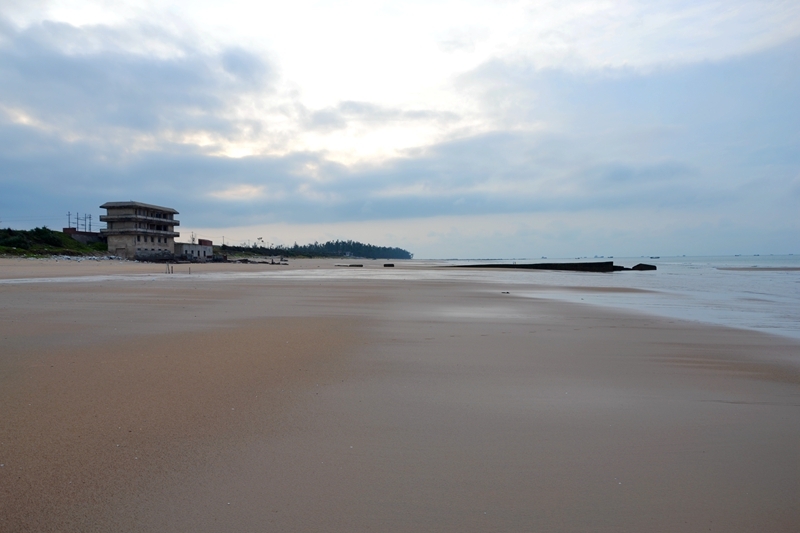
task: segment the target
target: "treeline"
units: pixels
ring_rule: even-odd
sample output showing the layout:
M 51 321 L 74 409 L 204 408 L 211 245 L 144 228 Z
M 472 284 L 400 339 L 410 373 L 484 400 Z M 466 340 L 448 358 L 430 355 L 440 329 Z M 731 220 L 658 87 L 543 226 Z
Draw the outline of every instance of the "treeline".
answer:
M 52 230 L 44 226 L 30 230 L 0 229 L 0 253 L 20 255 L 29 254 L 52 254 L 83 255 L 106 250 L 106 243 L 98 243 L 87 246 L 75 240 L 70 236 L 61 232 Z
M 323 243 L 316 242 L 312 244 L 287 246 L 280 245 L 268 247 L 254 245 L 250 246 L 237 246 L 221 245 L 220 250 L 224 252 L 229 252 L 249 253 L 264 256 L 305 257 L 339 257 L 350 256 L 373 259 L 412 259 L 414 255 L 406 250 L 395 247 L 381 247 L 350 240 L 344 241 L 337 240 Z

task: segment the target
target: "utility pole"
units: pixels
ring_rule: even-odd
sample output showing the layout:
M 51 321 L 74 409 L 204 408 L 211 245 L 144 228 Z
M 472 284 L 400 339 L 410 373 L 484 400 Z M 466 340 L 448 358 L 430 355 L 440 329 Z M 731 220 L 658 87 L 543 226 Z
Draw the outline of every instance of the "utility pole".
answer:
M 90 213 L 89 218 L 89 230 L 87 231 L 91 232 L 92 231 L 91 224 L 92 217 Z
M 67 228 L 71 228 L 71 212 L 68 212 L 67 214 L 68 220 L 68 224 Z

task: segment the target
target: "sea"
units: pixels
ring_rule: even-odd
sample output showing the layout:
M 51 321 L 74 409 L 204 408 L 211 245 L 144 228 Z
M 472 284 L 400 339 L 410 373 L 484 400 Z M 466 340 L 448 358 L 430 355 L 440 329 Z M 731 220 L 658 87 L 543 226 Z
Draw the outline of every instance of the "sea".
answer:
M 627 271 L 610 273 L 549 272 L 549 277 L 537 276 L 536 283 L 552 286 L 553 290 L 547 292 L 547 296 L 556 299 L 646 313 L 659 316 L 753 330 L 800 339 L 800 255 L 765 256 L 679 257 L 659 257 L 613 258 L 614 264 L 631 267 L 640 262 L 657 266 L 657 271 Z M 600 291 L 581 291 L 582 287 L 617 289 L 639 289 L 632 292 Z
M 800 340 L 800 255 L 764 255 L 766 256 L 662 257 L 544 258 L 536 260 L 459 260 L 402 262 L 409 266 L 416 264 L 421 267 L 461 265 L 465 264 L 611 261 L 616 265 L 631 267 L 639 263 L 656 265 L 657 271 L 629 271 L 603 273 L 502 269 L 483 270 L 463 269 L 360 269 L 350 268 L 288 271 L 280 275 L 296 278 L 300 277 L 353 279 L 358 278 L 391 279 L 470 280 L 495 284 L 508 288 L 518 286 L 517 296 L 544 298 L 619 309 L 677 319 L 754 330 Z
M 751 256 L 679 257 L 602 257 L 571 259 L 554 258 L 505 260 L 427 260 L 393 261 L 399 268 L 364 268 L 272 269 L 261 272 L 233 273 L 197 273 L 190 275 L 193 280 L 203 279 L 209 282 L 248 278 L 291 279 L 341 279 L 475 281 L 495 285 L 520 297 L 543 298 L 618 309 L 689 321 L 753 330 L 800 340 L 800 255 L 749 255 Z M 638 263 L 654 264 L 658 270 L 599 273 L 509 269 L 491 269 L 429 268 L 469 264 L 604 261 L 609 260 L 620 266 L 631 267 Z M 0 284 L 23 283 L 118 281 L 147 279 L 154 282 L 183 279 L 186 274 L 164 275 L 143 275 L 89 276 L 71 278 L 1 279 Z M 348 263 L 360 262 L 368 267 L 381 265 L 388 261 L 348 260 Z

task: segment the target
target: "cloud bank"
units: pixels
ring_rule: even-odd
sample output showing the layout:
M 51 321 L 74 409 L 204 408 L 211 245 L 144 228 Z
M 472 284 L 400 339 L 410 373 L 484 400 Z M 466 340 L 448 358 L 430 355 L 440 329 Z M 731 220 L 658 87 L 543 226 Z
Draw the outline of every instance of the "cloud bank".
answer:
M 371 100 L 345 97 L 317 107 L 307 88 L 293 81 L 278 46 L 272 55 L 241 42 L 204 42 L 201 33 L 144 20 L 79 25 L 55 20 L 15 23 L 9 14 L 0 24 L 0 224 L 20 227 L 47 223 L 57 228 L 67 211 L 95 212 L 104 201 L 132 199 L 178 207 L 185 232 L 197 227 L 213 238 L 252 239 L 267 232 L 274 243 L 346 237 L 407 247 L 419 257 L 528 257 L 589 254 L 797 252 L 800 202 L 800 29 L 784 22 L 797 20 L 797 9 L 786 4 L 742 5 L 737 15 L 712 2 L 695 9 L 673 3 L 671 13 L 651 13 L 639 5 L 640 26 L 621 9 L 599 11 L 605 29 L 634 25 L 621 33 L 634 42 L 659 24 L 669 28 L 625 54 L 593 24 L 581 33 L 588 18 L 544 4 L 524 11 L 565 21 L 545 27 L 534 25 L 528 40 L 515 34 L 511 51 L 484 51 L 494 32 L 477 24 L 458 32 L 444 25 L 430 34 L 438 55 L 471 54 L 472 60 L 446 74 L 430 97 L 397 100 L 378 91 Z M 709 45 L 671 33 L 682 20 L 690 27 L 711 12 Z M 544 53 L 547 43 L 569 43 L 569 35 L 582 36 L 561 60 Z M 724 36 L 740 37 L 736 53 L 722 53 Z M 596 58 L 586 47 L 597 40 Z M 749 24 L 741 13 L 757 13 Z

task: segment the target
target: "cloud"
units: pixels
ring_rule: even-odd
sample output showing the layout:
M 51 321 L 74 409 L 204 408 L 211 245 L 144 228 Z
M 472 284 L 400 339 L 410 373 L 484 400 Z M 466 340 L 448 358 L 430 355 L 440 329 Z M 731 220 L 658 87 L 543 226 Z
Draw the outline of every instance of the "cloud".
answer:
M 263 186 L 255 186 L 247 184 L 243 184 L 239 185 L 234 185 L 222 190 L 218 190 L 209 192 L 208 195 L 214 198 L 225 200 L 241 201 L 246 200 L 253 200 L 263 196 L 265 187 Z
M 66 139 L 87 138 L 99 143 L 115 142 L 135 149 L 138 145 L 170 140 L 174 142 L 203 133 L 210 137 L 232 138 L 239 135 L 242 124 L 226 115 L 243 99 L 259 91 L 268 91 L 275 78 L 274 69 L 260 58 L 242 49 L 227 49 L 216 55 L 204 53 L 159 28 L 137 26 L 122 28 L 97 27 L 79 28 L 61 23 L 46 22 L 19 31 L 6 22 L 3 27 L 4 43 L 0 48 L 0 99 L 10 114 L 32 117 L 31 124 L 55 133 Z M 166 56 L 153 55 L 152 50 L 132 51 L 119 45 L 143 34 L 173 51 Z
M 778 0 L 755 2 L 748 0 L 710 0 L 695 2 L 672 0 L 657 2 L 630 0 L 614 2 L 548 1 L 524 5 L 517 14 L 518 24 L 508 35 L 510 54 L 494 54 L 505 60 L 523 58 L 540 68 L 553 68 L 563 70 L 592 70 L 600 68 L 632 68 L 645 71 L 667 65 L 678 66 L 710 61 L 719 61 L 768 49 L 794 39 L 800 35 L 800 8 L 795 4 Z
M 510 248 L 515 238 L 545 243 L 561 238 L 580 244 L 613 237 L 598 226 L 581 232 L 576 222 L 605 225 L 630 242 L 647 243 L 650 219 L 659 223 L 658 238 L 678 242 L 693 228 L 722 242 L 734 242 L 736 234 L 762 238 L 789 234 L 797 225 L 796 208 L 800 170 L 800 109 L 795 100 L 800 91 L 800 41 L 720 61 L 662 66 L 644 69 L 622 66 L 590 70 L 546 68 L 527 58 L 493 58 L 455 79 L 447 89 L 453 98 L 469 102 L 469 114 L 425 105 L 396 106 L 351 98 L 317 109 L 305 106 L 300 95 L 285 93 L 276 67 L 259 54 L 238 45 L 209 51 L 156 26 L 80 27 L 48 22 L 22 29 L 5 22 L 0 31 L 0 206 L 4 220 L 34 212 L 60 217 L 65 210 L 92 211 L 105 201 L 131 199 L 177 207 L 185 224 L 224 227 L 406 227 L 403 245 L 445 250 L 440 244 L 450 238 L 475 255 L 494 255 Z M 350 135 L 355 145 L 374 142 L 393 156 L 337 163 L 332 142 Z M 380 133 L 405 124 L 441 132 L 405 145 Z M 145 35 L 148 42 L 131 48 L 136 35 Z M 297 140 L 317 135 L 318 147 Z M 509 246 L 496 248 L 491 239 L 503 239 Z M 502 224 L 520 225 L 510 234 Z M 472 119 L 481 127 L 462 127 Z
M 239 81 L 243 81 L 258 89 L 268 88 L 268 84 L 273 76 L 271 69 L 263 62 L 261 58 L 250 52 L 242 48 L 231 48 L 224 51 L 221 55 L 221 60 L 223 68 L 230 74 Z
M 342 130 L 352 125 L 372 127 L 378 127 L 394 123 L 406 123 L 415 122 L 422 123 L 451 124 L 457 122 L 462 118 L 457 113 L 446 111 L 438 111 L 422 109 L 405 109 L 383 106 L 368 102 L 352 101 L 343 101 L 333 106 L 311 112 L 305 111 L 306 119 L 303 124 L 309 129 L 323 131 Z

